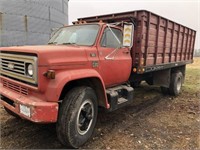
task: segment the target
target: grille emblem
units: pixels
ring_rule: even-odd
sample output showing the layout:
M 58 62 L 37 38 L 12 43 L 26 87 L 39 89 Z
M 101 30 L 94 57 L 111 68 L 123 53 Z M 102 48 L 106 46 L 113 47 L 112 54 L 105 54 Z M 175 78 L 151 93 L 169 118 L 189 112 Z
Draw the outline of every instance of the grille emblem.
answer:
M 13 63 L 9 63 L 8 66 L 9 69 L 13 70 L 14 68 L 14 64 Z

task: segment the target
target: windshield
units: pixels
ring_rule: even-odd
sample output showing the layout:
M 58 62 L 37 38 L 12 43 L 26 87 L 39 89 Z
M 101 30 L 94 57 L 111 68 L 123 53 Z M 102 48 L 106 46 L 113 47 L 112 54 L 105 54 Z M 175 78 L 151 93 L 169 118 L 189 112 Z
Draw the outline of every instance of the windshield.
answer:
M 71 44 L 80 45 L 89 46 L 93 45 L 97 36 L 99 29 L 99 25 L 78 25 L 76 26 L 71 26 L 59 29 L 52 37 L 49 41 L 48 44 Z

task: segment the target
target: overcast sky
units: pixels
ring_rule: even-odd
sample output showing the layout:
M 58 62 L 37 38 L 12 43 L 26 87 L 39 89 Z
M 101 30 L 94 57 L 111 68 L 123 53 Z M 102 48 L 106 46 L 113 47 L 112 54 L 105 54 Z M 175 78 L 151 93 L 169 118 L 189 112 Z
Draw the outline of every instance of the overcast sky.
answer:
M 71 24 L 71 22 L 76 20 L 77 18 L 90 16 L 101 15 L 109 13 L 113 13 L 120 12 L 144 9 L 148 10 L 174 21 L 182 24 L 196 30 L 197 32 L 197 36 L 196 40 L 195 47 L 196 48 L 200 49 L 200 0 L 146 0 L 69 0 L 69 24 Z

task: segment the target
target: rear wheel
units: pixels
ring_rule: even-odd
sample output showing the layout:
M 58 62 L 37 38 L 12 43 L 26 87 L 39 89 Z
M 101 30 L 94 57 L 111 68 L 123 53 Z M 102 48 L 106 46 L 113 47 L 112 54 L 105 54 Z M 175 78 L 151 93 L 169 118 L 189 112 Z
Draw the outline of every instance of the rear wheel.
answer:
M 171 78 L 170 84 L 169 91 L 170 94 L 176 96 L 180 94 L 182 85 L 183 77 L 182 73 L 180 71 L 178 72 L 172 73 Z
M 92 88 L 83 86 L 85 87 L 78 87 L 69 91 L 60 107 L 59 116 L 57 126 L 57 132 L 58 138 L 62 144 L 68 146 L 68 147 L 77 148 L 84 144 L 91 137 L 96 123 L 97 117 L 97 98 L 95 92 Z

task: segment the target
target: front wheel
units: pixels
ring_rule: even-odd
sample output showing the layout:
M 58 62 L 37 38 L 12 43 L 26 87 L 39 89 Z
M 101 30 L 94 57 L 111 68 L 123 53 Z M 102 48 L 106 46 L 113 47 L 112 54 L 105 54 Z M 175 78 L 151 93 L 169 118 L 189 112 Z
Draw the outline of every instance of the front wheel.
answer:
M 91 137 L 96 123 L 97 117 L 97 98 L 95 92 L 92 88 L 83 86 L 85 87 L 79 87 L 75 88 L 68 92 L 68 93 L 62 103 L 60 108 L 57 126 L 57 132 L 58 138 L 62 144 L 68 146 L 68 147 L 77 148 L 84 144 Z

